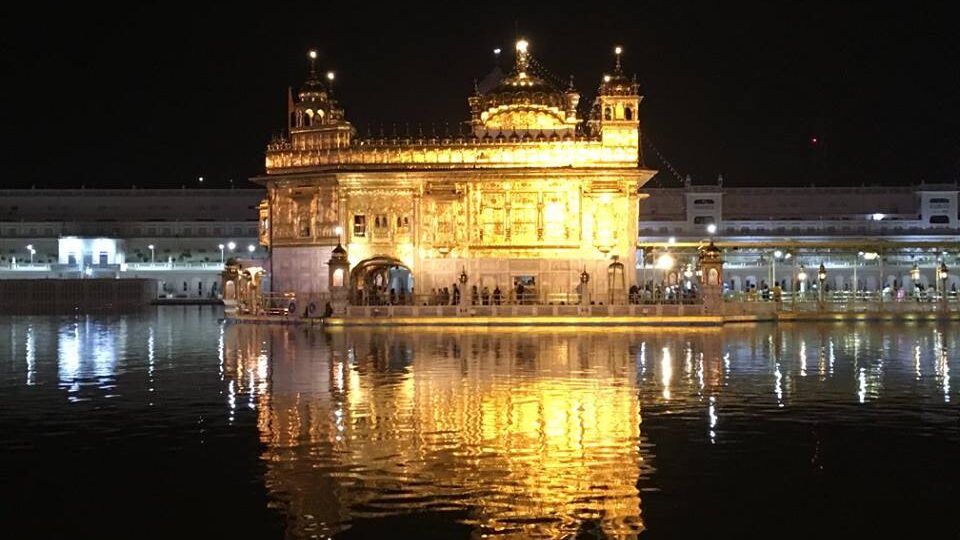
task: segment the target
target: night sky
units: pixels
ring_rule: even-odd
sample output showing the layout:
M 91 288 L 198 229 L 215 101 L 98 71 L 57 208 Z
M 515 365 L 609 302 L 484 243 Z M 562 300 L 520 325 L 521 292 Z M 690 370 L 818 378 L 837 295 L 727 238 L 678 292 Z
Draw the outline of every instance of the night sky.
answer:
M 198 187 L 197 176 L 205 176 L 203 187 L 248 186 L 246 178 L 262 173 L 264 144 L 285 127 L 286 88 L 304 80 L 308 48 L 320 50 L 322 68 L 338 72 L 335 91 L 361 135 L 393 125 L 453 126 L 468 117 L 466 97 L 493 65 L 492 49 L 503 46 L 507 65 L 517 31 L 531 42 L 532 54 L 560 78 L 573 74 L 584 104 L 591 100 L 602 72 L 612 66 L 612 46 L 624 45 L 624 69 L 636 73 L 645 97 L 640 114 L 642 132 L 681 175 L 692 174 L 695 183 L 710 183 L 722 172 L 727 185 L 867 185 L 957 181 L 960 171 L 960 45 L 954 16 L 901 3 L 898 10 L 808 2 L 732 7 L 728 1 L 707 9 L 670 2 L 581 3 L 574 9 L 544 2 L 537 7 L 486 2 L 463 7 L 451 2 L 443 12 L 407 1 L 387 10 L 362 2 L 313 2 L 292 8 L 265 2 L 255 11 L 194 5 L 128 3 L 115 10 L 75 2 L 71 7 L 31 5 L 29 15 L 5 15 L 0 36 L 5 187 Z M 654 185 L 680 184 L 649 145 L 645 147 L 645 164 L 661 170 Z

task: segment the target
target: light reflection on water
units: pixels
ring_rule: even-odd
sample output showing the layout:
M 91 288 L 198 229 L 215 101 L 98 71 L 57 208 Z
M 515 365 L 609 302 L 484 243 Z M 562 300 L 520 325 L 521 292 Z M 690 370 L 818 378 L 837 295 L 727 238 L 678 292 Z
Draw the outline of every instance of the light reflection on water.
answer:
M 772 499 L 756 486 L 772 481 L 780 486 L 779 496 L 799 508 L 819 496 L 818 517 L 842 516 L 849 492 L 876 504 L 906 491 L 948 502 L 954 492 L 931 486 L 924 464 L 939 446 L 960 444 L 951 367 L 955 372 L 960 336 L 950 325 L 836 325 L 754 326 L 685 330 L 590 329 L 321 331 L 302 328 L 218 325 L 211 311 L 160 311 L 153 317 L 32 317 L 0 320 L 0 458 L 14 464 L 39 447 L 56 452 L 52 437 L 74 461 L 88 445 L 124 444 L 167 460 L 166 468 L 179 469 L 216 441 L 216 471 L 263 492 L 270 501 L 242 514 L 250 521 L 265 521 L 279 513 L 286 523 L 276 537 L 311 538 L 362 530 L 388 537 L 397 517 L 417 514 L 468 527 L 473 536 L 572 538 L 577 532 L 610 537 L 672 537 L 687 532 L 730 530 L 710 522 L 750 504 L 773 516 Z M 198 473 L 183 480 L 210 492 L 210 504 L 236 508 L 237 487 L 220 487 Z M 843 473 L 858 458 L 877 479 L 870 488 L 853 486 Z M 78 461 L 76 470 L 110 478 L 110 472 Z M 885 463 L 887 449 L 917 458 Z M 941 465 L 943 482 L 959 478 L 953 466 Z M 906 467 L 908 472 L 890 473 L 889 486 L 883 481 L 889 467 Z M 862 445 L 851 433 L 874 433 Z M 711 497 L 709 507 L 696 503 L 704 491 Z M 68 481 L 52 473 L 48 485 Z
M 226 371 L 239 392 L 259 396 L 258 424 L 267 465 L 267 487 L 286 512 L 295 536 L 330 535 L 349 528 L 351 522 L 422 511 L 466 511 L 463 519 L 477 534 L 557 538 L 592 529 L 612 537 L 634 537 L 649 526 L 641 492 L 659 490 L 656 471 L 662 457 L 644 430 L 652 412 L 698 422 L 709 445 L 736 443 L 740 433 L 724 431 L 724 417 L 772 418 L 777 410 L 804 416 L 797 421 L 819 422 L 824 407 L 837 423 L 863 421 L 849 406 L 881 400 L 887 379 L 894 390 L 891 405 L 932 406 L 930 387 L 907 384 L 915 369 L 913 354 L 898 358 L 899 351 L 922 350 L 920 364 L 934 364 L 936 389 L 949 401 L 949 362 L 956 338 L 947 346 L 942 330 L 927 326 L 909 333 L 865 330 L 862 337 L 815 327 L 650 332 L 542 329 L 519 331 L 318 331 L 247 326 L 228 328 Z M 809 377 L 808 352 L 818 351 L 815 377 Z M 265 357 L 271 359 L 269 373 L 263 369 Z M 885 364 L 892 364 L 893 374 L 884 373 Z M 835 353 L 843 359 L 834 371 Z

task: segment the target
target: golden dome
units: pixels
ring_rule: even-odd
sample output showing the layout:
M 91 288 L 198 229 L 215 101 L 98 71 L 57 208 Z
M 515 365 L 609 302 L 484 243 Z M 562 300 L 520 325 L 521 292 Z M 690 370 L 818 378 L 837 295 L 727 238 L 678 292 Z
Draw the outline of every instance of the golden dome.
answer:
M 516 45 L 516 63 L 511 73 L 502 79 L 492 88 L 485 92 L 478 90 L 476 95 L 469 98 L 474 126 L 480 136 L 506 131 L 538 131 L 573 130 L 578 122 L 575 111 L 580 95 L 571 87 L 564 90 L 533 69 L 528 49 L 529 45 L 525 40 L 519 40 Z

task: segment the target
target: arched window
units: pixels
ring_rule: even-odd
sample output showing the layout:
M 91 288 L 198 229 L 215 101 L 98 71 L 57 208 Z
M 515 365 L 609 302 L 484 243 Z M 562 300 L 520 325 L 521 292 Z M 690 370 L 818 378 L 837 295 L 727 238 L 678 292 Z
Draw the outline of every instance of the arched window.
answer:
M 630 107 L 626 107 L 624 111 L 626 121 L 627 120 L 632 120 L 633 115 L 632 108 Z
M 604 112 L 604 120 L 612 120 L 612 112 L 610 107 L 605 107 Z

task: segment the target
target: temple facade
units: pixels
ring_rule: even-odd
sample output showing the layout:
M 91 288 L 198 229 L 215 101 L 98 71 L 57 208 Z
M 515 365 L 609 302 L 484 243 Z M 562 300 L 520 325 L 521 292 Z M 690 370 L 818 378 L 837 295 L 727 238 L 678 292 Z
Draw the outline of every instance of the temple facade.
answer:
M 623 73 L 618 46 L 613 71 L 602 76 L 593 103 L 583 115 L 579 94 L 573 85 L 555 81 L 531 56 L 527 41 L 517 41 L 513 70 L 479 86 L 468 100 L 470 117 L 459 135 L 360 138 L 330 90 L 331 73 L 321 77 L 312 52 L 309 76 L 295 98 L 290 95 L 287 134 L 267 146 L 265 175 L 253 179 L 267 188 L 267 197 L 260 206 L 260 241 L 271 253 L 271 289 L 305 296 L 326 294 L 331 284 L 328 262 L 339 243 L 346 249 L 350 266 L 349 285 L 353 299 L 388 288 L 404 294 L 427 294 L 454 285 L 514 291 L 519 283 L 539 300 L 559 300 L 586 285 L 595 294 L 626 290 L 634 280 L 640 188 L 655 172 L 642 167 L 638 115 L 639 85 Z

